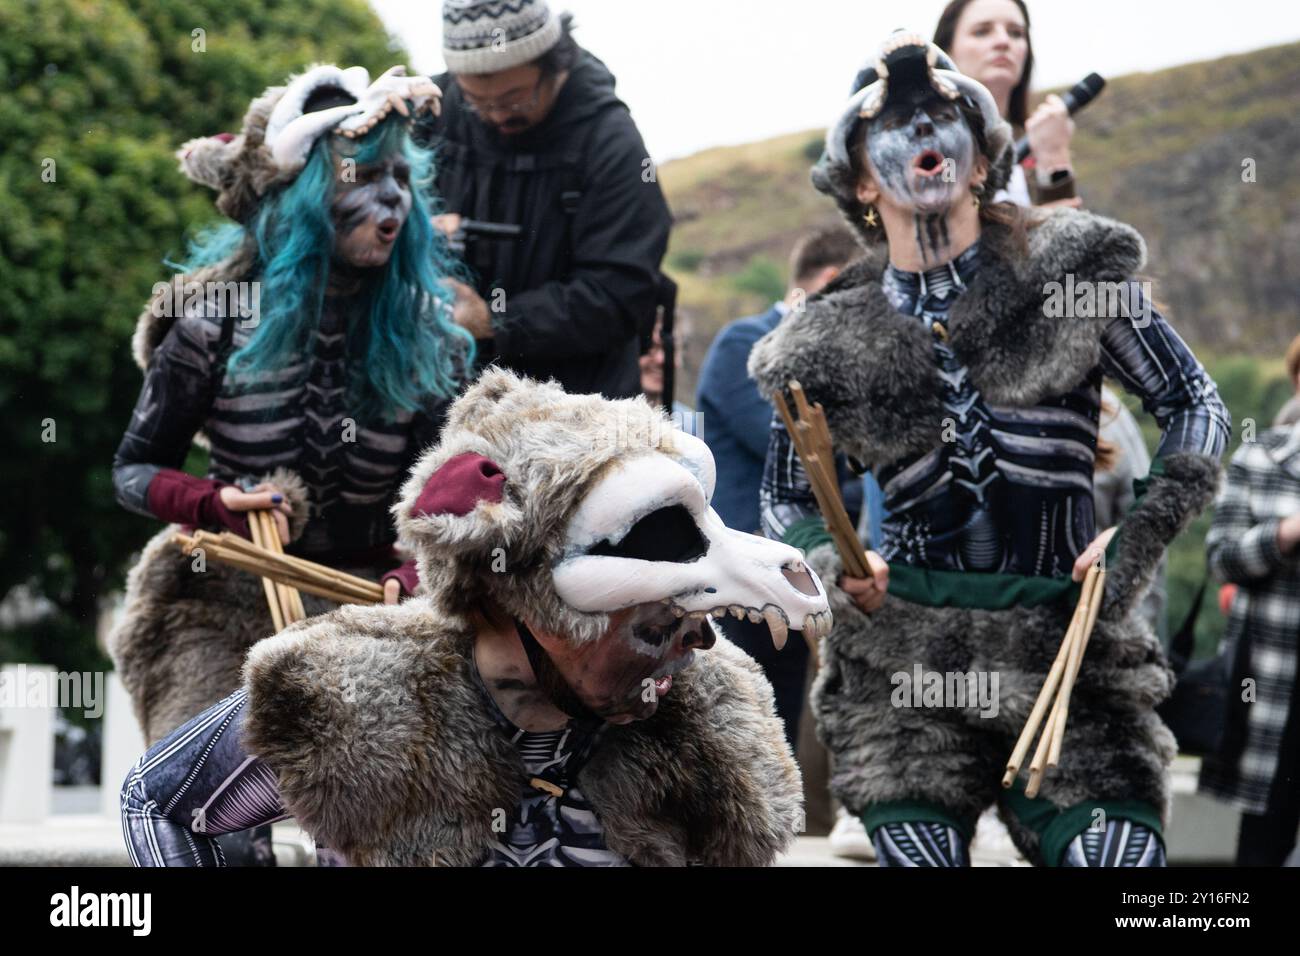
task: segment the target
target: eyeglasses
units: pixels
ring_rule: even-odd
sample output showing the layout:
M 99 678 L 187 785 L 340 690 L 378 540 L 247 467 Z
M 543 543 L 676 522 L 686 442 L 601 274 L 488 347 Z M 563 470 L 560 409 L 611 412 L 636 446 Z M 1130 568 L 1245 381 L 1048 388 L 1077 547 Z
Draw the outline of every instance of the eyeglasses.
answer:
M 525 113 L 537 107 L 541 99 L 542 87 L 545 80 L 544 76 L 539 78 L 528 100 L 502 105 L 492 102 L 477 102 L 467 93 L 462 88 L 462 96 L 466 109 L 476 115 L 482 116 L 486 114 L 503 112 L 513 114 L 520 114 Z

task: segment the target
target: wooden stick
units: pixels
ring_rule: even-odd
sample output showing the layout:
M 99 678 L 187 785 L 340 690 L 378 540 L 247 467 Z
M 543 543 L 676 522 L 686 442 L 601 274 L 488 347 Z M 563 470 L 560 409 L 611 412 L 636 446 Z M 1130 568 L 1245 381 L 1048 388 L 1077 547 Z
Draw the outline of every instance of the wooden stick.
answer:
M 272 543 L 278 540 L 278 530 L 275 526 L 273 521 L 267 521 L 268 515 L 265 510 L 249 511 L 250 520 L 258 525 L 262 546 L 268 551 L 275 553 L 274 547 Z M 277 581 L 274 585 L 276 594 L 286 626 L 294 622 L 295 618 L 291 602 L 288 598 L 285 586 Z
M 249 513 L 256 516 L 256 520 L 260 523 L 264 548 L 276 555 L 280 544 L 278 530 L 268 511 L 262 510 Z M 297 619 L 293 603 L 289 595 L 287 586 L 277 580 L 275 587 L 286 625 L 294 623 Z
M 1002 782 L 1004 788 L 1010 788 L 1020 769 L 1065 671 L 1074 634 L 1086 621 L 1085 589 L 1081 595 L 1055 660 L 1042 687 L 1009 760 Z
M 362 599 L 353 594 L 335 591 L 315 583 L 302 581 L 277 569 L 269 569 L 255 561 L 250 560 L 237 552 L 229 552 L 222 549 L 209 552 L 213 558 L 238 569 L 257 575 L 284 582 L 308 592 L 341 604 L 356 604 L 381 603 L 382 599 L 373 597 Z
M 1030 764 L 1030 772 L 1024 794 L 1031 799 L 1037 796 L 1045 771 L 1045 760 L 1053 734 L 1054 724 L 1059 716 L 1054 707 L 1049 715 L 1040 740 Z
M 285 554 L 274 554 L 255 545 L 238 535 L 228 532 L 214 535 L 210 532 L 201 531 L 196 533 L 196 540 L 204 545 L 240 554 L 258 568 L 258 573 L 263 573 L 294 588 L 301 587 L 303 582 L 312 582 L 336 591 L 353 594 L 355 600 L 364 603 L 372 601 L 376 592 L 382 593 L 382 589 L 372 582 Z M 301 588 L 315 594 L 310 588 Z
M 267 561 L 269 567 L 272 562 L 304 580 L 313 580 L 322 585 L 336 590 L 354 592 L 362 602 L 370 602 L 374 590 L 377 586 L 374 582 L 287 554 L 272 556 L 241 536 L 228 532 L 223 532 L 218 536 L 213 536 L 207 531 L 198 534 L 218 538 L 224 546 L 242 552 L 259 561 Z
M 376 583 L 350 575 L 340 575 L 348 581 L 347 589 L 337 588 L 316 578 L 304 578 L 298 569 L 282 564 L 291 557 L 286 555 L 274 555 L 251 546 L 237 535 L 230 537 L 244 543 L 237 548 L 227 546 L 221 538 L 209 532 L 198 531 L 191 538 L 179 533 L 173 539 L 187 554 L 201 546 L 215 560 L 259 576 L 282 582 L 307 592 L 341 604 L 374 604 L 383 602 L 383 588 Z M 333 570 L 307 562 L 302 563 L 327 571 Z
M 824 491 L 833 492 L 834 499 L 839 500 L 838 476 L 835 470 L 833 445 L 821 404 L 810 405 L 799 382 L 794 379 L 789 386 L 799 414 L 798 430 L 805 433 L 810 454 L 820 468 L 820 474 Z M 839 535 L 847 535 L 853 546 L 855 557 L 860 550 L 857 534 L 842 506 L 833 509 L 827 519 L 837 527 Z M 859 565 L 865 573 L 865 562 L 859 561 Z
M 276 633 L 284 629 L 285 623 L 283 612 L 275 582 L 268 578 L 263 576 L 262 581 L 274 627 Z M 263 538 L 260 524 L 257 519 L 257 511 L 246 514 L 254 543 L 260 548 L 264 546 Z
M 791 382 L 792 393 L 803 408 L 809 411 L 810 418 L 795 420 L 780 390 L 773 392 L 773 403 L 780 413 L 806 471 L 816 500 L 848 574 L 854 577 L 867 577 L 865 554 L 844 508 L 833 472 L 833 454 L 827 454 L 825 449 L 830 447 L 828 433 L 819 436 L 814 430 L 815 413 L 809 407 L 797 382 Z M 832 467 L 829 476 L 826 467 L 828 459 Z M 821 451 L 816 447 L 824 441 Z M 820 428 L 825 429 L 824 418 Z M 819 414 L 821 406 L 815 406 Z
M 1082 656 L 1082 639 L 1087 620 L 1093 606 L 1095 596 L 1096 568 L 1094 567 L 1087 572 L 1082 586 L 1079 608 L 1082 612 L 1083 620 L 1071 629 L 1068 658 L 1061 682 L 1053 701 L 1050 724 L 1051 734 L 1043 733 L 1049 744 L 1046 762 L 1047 766 L 1056 766 L 1059 756 L 1058 732 L 1060 728 L 1062 694 L 1066 686 L 1071 680 L 1071 674 L 1076 673 Z
M 290 623 L 306 619 L 306 614 L 301 598 L 296 588 L 279 582 L 277 588 L 279 592 L 282 605 L 285 609 L 286 620 Z M 263 537 L 269 544 L 269 548 L 275 555 L 283 555 L 283 546 L 276 523 L 270 510 L 264 510 L 260 512 L 263 527 Z
M 1058 713 L 1053 726 L 1053 740 L 1049 752 L 1048 767 L 1056 767 L 1059 760 L 1073 687 L 1081 666 L 1082 659 L 1097 619 L 1104 594 L 1106 571 L 1095 565 L 1090 570 L 1090 576 L 1093 580 L 1093 588 L 1090 597 L 1088 618 L 1075 643 L 1078 652 L 1072 655 L 1057 698 L 1055 708 Z
M 300 592 L 296 586 L 286 586 L 286 591 L 294 612 L 295 620 L 305 620 L 307 616 Z M 269 512 L 266 512 L 266 523 L 275 532 L 272 537 L 274 544 L 274 552 L 283 557 L 283 544 L 280 539 L 272 518 Z

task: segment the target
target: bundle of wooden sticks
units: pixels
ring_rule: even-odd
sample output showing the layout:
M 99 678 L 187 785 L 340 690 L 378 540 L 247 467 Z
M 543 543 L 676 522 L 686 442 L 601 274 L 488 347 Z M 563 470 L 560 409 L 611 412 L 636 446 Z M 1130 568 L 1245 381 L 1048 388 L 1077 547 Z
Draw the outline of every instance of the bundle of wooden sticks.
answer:
M 798 411 L 798 420 L 793 417 L 780 390 L 773 392 L 773 403 L 780 413 L 807 475 L 821 512 L 836 545 L 846 573 L 853 577 L 864 578 L 870 576 L 862 543 L 843 505 L 835 467 L 833 445 L 822 407 L 819 403 L 810 405 L 799 382 L 791 379 L 788 386 Z
M 1002 784 L 1006 788 L 1011 787 L 1050 703 L 1051 710 L 1030 764 L 1030 774 L 1025 793 L 1030 799 L 1037 796 L 1046 769 L 1058 765 L 1073 687 L 1104 596 L 1106 572 L 1100 562 L 1090 567 L 1084 580 L 1079 601 L 1060 649 L 1009 760 Z
M 299 591 L 304 591 L 341 604 L 375 604 L 384 602 L 383 587 L 377 583 L 284 553 L 276 527 L 269 511 L 248 511 L 252 542 L 232 532 L 214 533 L 200 530 L 191 535 L 177 534 L 174 539 L 187 555 L 201 549 L 206 557 L 262 577 L 273 622 L 277 632 L 292 623 L 307 618 Z

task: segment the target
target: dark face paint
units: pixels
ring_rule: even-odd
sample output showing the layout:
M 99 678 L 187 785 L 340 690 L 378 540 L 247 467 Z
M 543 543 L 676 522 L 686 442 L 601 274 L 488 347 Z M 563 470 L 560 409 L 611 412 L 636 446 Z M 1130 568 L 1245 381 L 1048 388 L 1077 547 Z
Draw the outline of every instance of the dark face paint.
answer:
M 708 620 L 677 619 L 663 603 L 637 606 L 611 615 L 611 628 L 599 640 L 550 656 L 567 684 L 589 709 L 611 723 L 624 723 L 652 716 L 671 685 L 665 678 L 687 666 L 693 658 L 694 650 L 712 648 L 716 637 Z
M 871 121 L 867 131 L 866 148 L 870 172 L 882 191 L 892 204 L 911 211 L 918 217 L 944 216 L 958 201 L 968 201 L 975 154 L 975 140 L 956 105 L 934 95 L 893 104 Z M 923 224 L 918 220 L 918 232 Z
M 395 154 L 379 162 L 355 167 L 355 176 L 340 175 L 331 212 L 335 227 L 334 257 L 354 267 L 378 267 L 387 263 L 397 238 L 411 209 L 412 197 L 409 180 L 410 168 L 404 157 Z

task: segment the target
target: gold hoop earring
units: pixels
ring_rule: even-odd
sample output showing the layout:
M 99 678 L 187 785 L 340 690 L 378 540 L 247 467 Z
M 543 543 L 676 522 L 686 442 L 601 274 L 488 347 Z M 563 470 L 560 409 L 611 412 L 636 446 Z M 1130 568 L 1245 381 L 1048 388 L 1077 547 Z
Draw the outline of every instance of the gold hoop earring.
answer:
M 874 206 L 869 206 L 867 213 L 863 216 L 864 220 L 869 227 L 875 228 L 878 224 L 878 218 Z
M 975 187 L 972 187 L 972 198 L 974 207 L 978 210 L 981 205 L 981 200 L 980 196 L 983 191 L 983 186 L 979 186 Z

